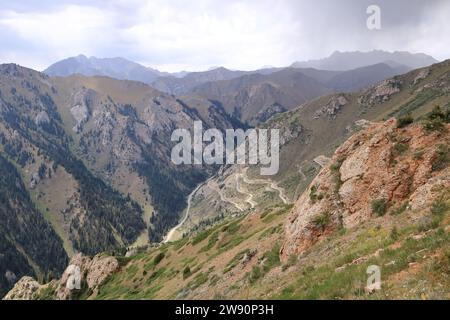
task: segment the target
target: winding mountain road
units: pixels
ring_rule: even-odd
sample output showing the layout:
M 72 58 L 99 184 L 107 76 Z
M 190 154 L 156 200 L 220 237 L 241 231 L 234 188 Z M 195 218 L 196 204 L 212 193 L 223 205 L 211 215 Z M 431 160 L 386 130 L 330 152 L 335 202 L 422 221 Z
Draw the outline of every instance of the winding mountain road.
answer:
M 163 241 L 163 243 L 167 243 L 173 241 L 172 239 L 175 233 L 187 220 L 189 216 L 189 213 L 191 205 L 192 199 L 196 192 L 205 184 L 209 182 L 212 178 L 211 178 L 206 181 L 198 185 L 189 195 L 187 200 L 187 204 L 185 216 L 183 218 L 176 226 L 170 229 Z
M 246 195 L 247 197 L 245 201 L 250 204 L 251 209 L 255 208 L 257 204 L 253 199 L 254 195 L 242 189 L 239 180 L 239 178 L 242 177 L 245 183 L 245 181 L 242 173 L 235 175 L 236 181 L 236 190 L 240 193 Z
M 227 202 L 231 204 L 236 207 L 239 211 L 244 211 L 245 209 L 239 204 L 232 200 L 227 198 L 224 194 L 222 190 L 215 184 L 211 183 L 211 180 L 208 184 L 209 189 L 210 188 L 219 194 L 220 200 L 223 202 Z
M 283 188 L 279 187 L 277 183 L 269 179 L 268 180 L 262 179 L 258 179 L 250 180 L 247 175 L 247 172 L 248 168 L 245 168 L 243 172 L 243 173 L 238 174 L 242 177 L 244 182 L 248 184 L 265 184 L 269 185 L 270 188 L 277 191 L 279 195 L 279 197 L 285 205 L 289 203 L 289 201 L 287 197 Z
M 191 205 L 193 197 L 196 193 L 202 186 L 206 185 L 219 194 L 221 201 L 230 203 L 235 206 L 238 210 L 243 211 L 245 210 L 241 205 L 231 200 L 226 198 L 222 191 L 218 186 L 212 186 L 210 183 L 214 177 L 212 177 L 200 184 L 189 194 L 187 201 L 187 205 L 183 219 L 174 227 L 169 230 L 162 243 L 167 243 L 173 241 L 173 238 L 177 230 L 182 227 L 189 217 Z M 278 192 L 279 197 L 284 204 L 288 204 L 289 201 L 285 194 L 284 189 L 278 186 L 277 183 L 271 180 L 260 179 L 256 179 L 252 180 L 247 177 L 247 167 L 240 173 L 236 174 L 236 190 L 240 193 L 245 194 L 247 197 L 245 201 L 249 204 L 252 209 L 259 205 L 253 199 L 254 195 L 251 193 L 242 189 L 239 179 L 241 178 L 247 184 L 266 184 L 272 189 Z

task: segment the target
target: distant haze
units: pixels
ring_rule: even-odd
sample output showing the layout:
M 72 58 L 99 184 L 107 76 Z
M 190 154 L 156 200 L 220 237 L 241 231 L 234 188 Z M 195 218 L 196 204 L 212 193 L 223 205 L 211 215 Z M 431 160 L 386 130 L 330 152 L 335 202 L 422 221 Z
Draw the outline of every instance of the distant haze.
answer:
M 13 62 L 42 71 L 56 61 L 81 54 L 99 57 L 121 57 L 161 71 L 206 70 L 214 66 L 223 66 L 230 69 L 253 70 L 265 65 L 286 66 L 295 62 L 327 57 L 335 51 L 370 51 L 376 49 L 428 54 L 439 60 L 450 58 L 450 47 L 447 40 L 450 32 L 450 1 L 440 0 L 345 0 L 341 1 L 329 0 L 244 1 L 232 0 L 227 1 L 211 0 L 189 1 L 161 0 L 114 0 L 108 1 L 92 0 L 24 1 L 3 1 L 0 10 L 0 63 Z M 381 7 L 381 30 L 368 30 L 366 26 L 366 8 L 373 4 Z

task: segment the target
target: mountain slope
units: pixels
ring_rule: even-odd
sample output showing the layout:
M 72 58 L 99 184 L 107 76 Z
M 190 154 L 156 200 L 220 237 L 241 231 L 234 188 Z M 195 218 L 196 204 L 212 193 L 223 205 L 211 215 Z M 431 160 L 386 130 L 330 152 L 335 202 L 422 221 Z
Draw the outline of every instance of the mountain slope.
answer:
M 412 71 L 406 74 L 395 77 L 354 93 L 336 93 L 320 97 L 304 104 L 293 110 L 275 116 L 260 126 L 264 128 L 278 128 L 280 132 L 280 164 L 279 173 L 269 178 L 285 191 L 289 200 L 293 201 L 305 190 L 321 168 L 326 165 L 335 149 L 353 133 L 365 128 L 368 120 L 377 121 L 393 117 L 403 117 L 410 112 L 413 118 L 420 119 L 430 112 L 436 104 L 448 110 L 449 106 L 450 60 L 429 67 Z M 218 217 L 241 212 L 233 203 L 246 209 L 245 196 L 237 191 L 236 180 L 240 181 L 241 170 L 234 167 L 225 170 L 207 185 L 202 187 L 194 198 L 193 214 L 196 224 L 201 226 L 203 222 L 212 221 Z M 243 183 L 245 189 L 251 193 L 258 204 L 257 208 L 263 210 L 265 206 L 279 202 L 276 192 L 266 190 L 263 185 L 250 185 Z M 259 168 L 251 165 L 246 172 L 248 179 L 268 179 L 259 175 Z M 223 201 L 224 198 L 232 201 Z
M 346 71 L 331 71 L 308 68 L 287 68 L 279 70 L 273 70 L 269 73 L 262 73 L 258 71 L 228 80 L 207 82 L 193 87 L 189 93 L 203 97 L 221 104 L 227 112 L 252 125 L 258 125 L 278 113 L 295 108 L 307 101 L 311 100 L 328 92 L 350 92 L 355 91 L 411 69 L 402 66 L 392 67 L 385 63 L 374 64 Z
M 376 64 L 381 63 L 386 63 L 394 67 L 401 65 L 413 69 L 424 67 L 439 62 L 432 57 L 422 53 L 413 54 L 408 52 L 388 52 L 380 50 L 375 50 L 367 52 L 361 52 L 357 51 L 351 52 L 342 52 L 336 51 L 328 57 L 323 59 L 305 61 L 303 62 L 295 62 L 290 66 L 297 68 L 313 68 L 327 70 L 344 71 Z
M 63 247 L 63 243 L 39 211 L 35 207 L 17 169 L 10 162 L 0 155 L 0 200 L 1 204 L 0 209 L 0 294 L 2 297 L 16 280 L 25 275 L 32 275 L 42 280 L 50 274 L 57 275 L 62 272 L 69 261 Z
M 304 75 L 303 73 L 294 69 L 285 69 L 266 75 L 256 74 L 248 75 L 234 79 L 207 83 L 196 87 L 191 92 L 191 94 L 198 95 L 213 101 L 218 101 L 228 113 L 233 115 L 242 121 L 254 125 L 270 118 L 273 114 L 292 109 L 302 103 L 331 91 L 314 79 Z
M 240 123 L 226 114 L 221 108 L 204 99 L 182 98 L 175 98 L 143 84 L 100 77 L 93 78 L 73 76 L 55 79 L 55 85 L 60 95 L 67 98 L 58 102 L 61 114 L 65 114 L 66 123 L 70 130 L 71 135 L 76 142 L 78 155 L 87 163 L 89 167 L 106 181 L 125 194 L 129 194 L 145 208 L 147 220 L 151 218 L 151 226 L 150 238 L 154 241 L 159 241 L 167 228 L 172 225 L 176 225 L 179 216 L 185 205 L 185 197 L 215 169 L 211 167 L 177 166 L 171 162 L 171 148 L 176 143 L 171 141 L 172 130 L 184 128 L 192 131 L 194 120 L 202 120 L 205 128 L 212 127 L 220 129 L 240 127 Z M 75 115 L 80 115 L 77 121 Z
M 448 277 L 450 216 L 449 123 L 438 130 L 431 130 L 422 124 L 415 124 L 401 128 L 395 118 L 382 123 L 370 123 L 367 128 L 355 134 L 336 151 L 330 164 L 323 168 L 309 188 L 296 203 L 293 209 L 291 205 L 276 205 L 251 214 L 228 218 L 205 230 L 172 243 L 139 252 L 128 258 L 117 258 L 123 266 L 108 271 L 107 276 L 73 295 L 63 296 L 96 299 L 266 299 L 275 298 L 298 299 L 448 299 L 450 284 Z M 61 280 L 43 285 L 35 284 L 37 288 L 26 297 L 36 299 L 54 298 L 65 282 Z M 381 267 L 381 290 L 366 286 L 368 267 L 374 265 Z M 9 298 L 24 296 L 21 283 L 8 294 Z M 381 196 L 386 196 L 386 206 L 372 205 Z M 73 260 L 90 276 L 90 266 Z M 357 210 L 347 214 L 349 202 Z M 357 180 L 372 183 L 372 187 L 367 188 Z M 333 198 L 337 195 L 341 196 L 342 206 Z M 408 144 L 409 148 L 398 148 L 399 143 Z M 368 176 L 359 174 L 361 166 Z M 446 146 L 445 157 L 442 152 L 440 146 Z M 311 240 L 304 246 L 304 236 Z M 349 188 L 348 183 L 354 184 L 355 188 Z M 340 184 L 336 176 L 344 180 Z M 410 182 L 412 188 L 404 188 Z M 372 176 L 380 177 L 380 182 Z M 24 283 L 31 281 L 23 278 Z
M 18 172 L 15 178 L 22 185 L 8 193 L 4 185 L 1 195 L 10 201 L 18 201 L 16 211 L 11 211 L 6 202 L 0 207 L 13 215 L 15 226 L 1 226 L 0 235 L 6 241 L 3 249 L 11 260 L 1 266 L 19 276 L 26 274 L 43 277 L 52 272 L 59 273 L 67 258 L 77 252 L 92 254 L 103 251 L 116 252 L 128 246 L 148 244 L 149 240 L 159 241 L 167 229 L 176 224 L 185 204 L 186 195 L 216 169 L 211 167 L 174 166 L 170 159 L 171 143 L 170 136 L 175 127 L 192 130 L 194 120 L 203 120 L 205 127 L 229 128 L 241 125 L 217 106 L 203 99 L 192 99 L 184 101 L 162 93 L 142 83 L 102 77 L 84 77 L 79 75 L 68 77 L 49 77 L 41 73 L 15 65 L 8 64 L 0 66 L 0 155 L 5 163 L 4 169 L 14 166 Z M 35 223 L 30 226 L 25 218 L 20 218 L 24 209 L 33 213 Z M 10 280 L 0 279 L 2 292 L 11 285 L 13 276 L 8 273 Z M 25 244 L 23 250 L 19 248 L 20 241 L 12 241 L 11 230 L 15 231 L 17 238 Z M 33 239 L 42 249 L 37 249 L 24 240 Z M 53 248 L 53 255 L 46 256 L 48 248 Z M 28 264 L 22 262 L 25 256 L 30 258 Z M 46 239 L 39 238 L 45 233 Z
M 380 63 L 378 64 L 370 65 L 366 67 L 362 67 L 342 72 L 334 76 L 324 83 L 329 87 L 338 92 L 345 91 L 356 91 L 374 84 L 383 80 L 406 72 L 410 70 L 410 68 L 400 66 L 398 67 L 392 67 L 385 63 Z
M 153 87 L 161 91 L 176 95 L 182 95 L 187 93 L 195 87 L 201 84 L 208 82 L 226 80 L 233 79 L 248 73 L 249 72 L 243 71 L 237 71 L 229 70 L 223 67 L 219 67 L 211 70 L 199 72 L 191 72 L 180 78 L 176 77 L 162 77 L 155 80 L 152 84 Z
M 41 209 L 59 232 L 59 236 L 66 240 L 66 249 L 69 253 L 73 249 L 88 253 L 117 248 L 127 243 L 132 243 L 144 227 L 139 205 L 116 191 L 90 172 L 88 168 L 74 154 L 71 149 L 72 139 L 67 133 L 55 102 L 57 91 L 48 77 L 32 70 L 13 65 L 0 65 L 0 84 L 2 108 L 0 114 L 0 130 L 3 137 L 1 149 L 1 153 L 20 168 L 24 183 L 32 195 L 33 200 Z M 64 180 L 65 190 L 55 190 L 54 187 L 61 186 L 60 180 Z M 55 191 L 58 196 L 48 198 L 47 193 L 55 195 Z

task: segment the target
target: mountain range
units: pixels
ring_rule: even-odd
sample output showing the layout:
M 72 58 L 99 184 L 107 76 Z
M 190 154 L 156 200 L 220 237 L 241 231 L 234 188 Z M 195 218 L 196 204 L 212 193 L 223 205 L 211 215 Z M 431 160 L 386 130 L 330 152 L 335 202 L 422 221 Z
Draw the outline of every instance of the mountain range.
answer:
M 390 65 L 392 67 L 397 67 L 401 66 L 414 69 L 437 63 L 438 61 L 431 56 L 421 53 L 417 53 L 413 54 L 408 52 L 402 51 L 389 52 L 381 50 L 375 50 L 368 52 L 362 52 L 358 51 L 350 52 L 344 52 L 336 51 L 326 58 L 299 62 L 295 62 L 290 66 L 298 68 L 312 68 L 328 70 L 342 71 L 359 68 L 365 66 L 383 63 Z
M 167 73 L 159 72 L 158 70 L 146 67 L 139 64 L 120 57 L 112 58 L 105 58 L 87 57 L 84 55 L 77 55 L 79 56 L 69 58 L 56 62 L 43 71 L 45 73 L 51 76 L 67 76 L 75 74 L 79 74 L 87 76 L 106 76 L 119 79 L 139 81 L 146 83 L 150 83 L 159 77 L 170 75 Z
M 299 108 L 283 113 L 264 123 L 261 127 L 281 129 L 281 163 L 286 163 L 279 175 L 270 179 L 256 176 L 252 168 L 237 165 L 225 168 L 195 190 L 184 220 L 188 222 L 183 233 L 178 232 L 178 240 L 151 247 L 132 248 L 126 255 L 101 253 L 94 256 L 74 255 L 69 262 L 82 270 L 81 290 L 67 290 L 66 283 L 71 271 L 67 269 L 61 277 L 41 283 L 29 277 L 22 277 L 7 295 L 7 299 L 285 299 L 448 299 L 450 286 L 448 279 L 449 263 L 450 166 L 450 60 L 387 79 L 361 90 L 350 93 L 333 93 L 306 103 Z M 367 280 L 367 273 L 374 269 L 381 270 L 382 280 L 380 288 Z
M 87 76 L 99 75 L 122 79 L 141 81 L 150 85 L 160 91 L 179 96 L 198 96 L 222 105 L 227 112 L 248 125 L 254 125 L 266 120 L 275 114 L 294 108 L 307 101 L 328 92 L 337 91 L 354 91 L 395 75 L 404 73 L 414 68 L 429 65 L 436 62 L 433 58 L 422 54 L 412 54 L 405 52 L 395 52 L 373 51 L 364 53 L 358 52 L 335 53 L 326 59 L 304 63 L 295 63 L 289 68 L 268 68 L 252 71 L 230 70 L 220 67 L 201 72 L 192 72 L 184 75 L 163 73 L 158 71 L 121 58 L 99 59 L 94 57 L 88 58 L 82 55 L 55 63 L 43 72 L 52 76 L 66 76 L 78 73 Z M 335 70 L 334 65 L 342 66 L 339 70 Z
M 353 228 L 348 237 L 366 220 L 371 228 L 371 213 L 366 210 L 375 200 L 386 199 L 385 205 L 395 211 L 407 200 L 414 204 L 413 193 L 404 191 L 401 197 L 385 196 L 396 190 L 373 191 L 377 198 L 361 196 L 359 206 L 366 206 L 359 222 L 352 221 L 355 195 L 344 179 L 335 192 L 331 192 L 337 173 L 357 179 L 348 172 L 368 159 L 346 162 L 339 155 L 349 158 L 363 153 L 363 145 L 372 150 L 370 165 L 376 167 L 377 143 L 370 138 L 377 135 L 391 139 L 386 149 L 396 154 L 382 171 L 387 179 L 414 161 L 430 170 L 417 182 L 421 187 L 436 180 L 446 180 L 448 150 L 436 147 L 447 143 L 446 125 L 434 120 L 448 117 L 450 61 L 435 63 L 421 55 L 401 54 L 404 63 L 392 63 L 395 54 L 375 53 L 344 70 L 322 69 L 306 66 L 271 68 L 254 71 L 234 71 L 221 68 L 178 76 L 163 73 L 120 58 L 106 59 L 79 57 L 67 59 L 50 67 L 42 73 L 13 64 L 0 64 L 0 157 L 2 176 L 0 183 L 2 203 L 0 207 L 0 295 L 4 294 L 23 276 L 32 276 L 41 283 L 28 278 L 16 285 L 40 290 L 45 282 L 46 298 L 76 298 L 61 289 L 59 277 L 71 259 L 89 272 L 106 265 L 112 268 L 108 276 L 92 283 L 78 297 L 120 298 L 155 297 L 187 298 L 203 297 L 207 283 L 219 296 L 242 298 L 232 287 L 235 282 L 247 285 L 257 298 L 266 284 L 262 279 L 274 280 L 285 263 L 287 269 L 296 264 L 289 257 L 302 254 L 342 228 Z M 170 161 L 171 133 L 178 128 L 192 129 L 192 123 L 200 119 L 206 128 L 226 129 L 255 127 L 281 129 L 280 172 L 269 180 L 257 175 L 257 168 L 202 166 L 176 166 Z M 403 118 L 424 123 L 402 130 L 398 125 Z M 173 243 L 159 244 L 170 229 L 180 241 Z M 421 209 L 421 215 L 440 199 L 434 194 Z M 348 201 L 341 213 L 338 194 Z M 435 159 L 441 159 L 439 170 L 431 169 Z M 409 172 L 400 178 L 409 182 L 415 174 Z M 379 219 L 385 233 L 391 222 Z M 372 56 L 388 56 L 390 60 L 376 61 Z M 135 289 L 129 288 L 127 279 L 132 279 Z M 442 112 L 432 111 L 436 105 L 442 106 Z M 434 229 L 445 226 L 442 218 Z M 426 67 L 410 71 L 414 64 Z M 406 217 L 401 226 L 410 228 Z M 285 288 L 272 288 L 281 295 Z M 183 214 L 185 223 L 177 226 Z M 423 159 L 415 155 L 422 150 Z M 333 170 L 329 164 L 340 164 Z M 368 169 L 376 177 L 376 169 Z M 283 216 L 290 212 L 288 221 Z

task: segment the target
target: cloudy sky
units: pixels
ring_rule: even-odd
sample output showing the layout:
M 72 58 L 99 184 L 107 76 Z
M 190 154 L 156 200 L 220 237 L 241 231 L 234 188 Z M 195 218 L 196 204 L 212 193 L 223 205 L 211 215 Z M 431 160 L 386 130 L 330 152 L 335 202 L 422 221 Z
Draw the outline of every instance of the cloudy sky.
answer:
M 61 59 L 80 54 L 101 57 L 112 57 L 121 56 L 164 71 L 203 70 L 216 66 L 247 70 L 269 65 L 284 66 L 296 61 L 325 57 L 337 50 L 343 51 L 380 49 L 392 51 L 399 50 L 427 53 L 439 60 L 450 58 L 450 1 L 444 0 L 284 0 L 126 0 L 20 0 L 0 0 L 0 63 L 13 62 L 39 70 Z M 381 10 L 381 30 L 368 30 L 366 26 L 367 6 L 377 4 Z

